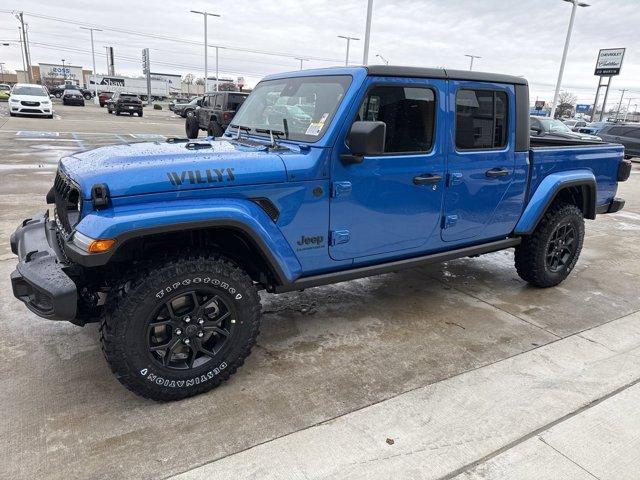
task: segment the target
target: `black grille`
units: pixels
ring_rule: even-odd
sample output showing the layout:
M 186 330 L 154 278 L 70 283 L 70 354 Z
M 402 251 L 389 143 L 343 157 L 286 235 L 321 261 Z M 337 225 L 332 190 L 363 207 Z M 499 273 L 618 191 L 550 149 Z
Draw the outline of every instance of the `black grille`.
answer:
M 61 232 L 66 236 L 70 235 L 73 229 L 79 220 L 80 210 L 80 197 L 78 188 L 62 172 L 58 171 L 54 183 L 55 210 L 56 218 L 56 222 Z
M 21 101 L 21 103 L 23 106 L 27 106 L 36 107 L 40 105 L 40 102 L 34 101 Z

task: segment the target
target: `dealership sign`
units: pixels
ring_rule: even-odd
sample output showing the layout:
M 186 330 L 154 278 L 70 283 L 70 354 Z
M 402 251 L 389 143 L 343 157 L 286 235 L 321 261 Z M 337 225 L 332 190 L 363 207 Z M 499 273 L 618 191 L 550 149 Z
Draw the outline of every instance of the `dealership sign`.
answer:
M 577 104 L 576 107 L 576 113 L 587 113 L 590 111 L 591 107 L 591 105 L 589 104 Z
M 625 49 L 626 48 L 619 48 L 615 49 L 600 49 L 598 56 L 594 75 L 603 76 L 610 76 L 619 75 L 622 65 Z

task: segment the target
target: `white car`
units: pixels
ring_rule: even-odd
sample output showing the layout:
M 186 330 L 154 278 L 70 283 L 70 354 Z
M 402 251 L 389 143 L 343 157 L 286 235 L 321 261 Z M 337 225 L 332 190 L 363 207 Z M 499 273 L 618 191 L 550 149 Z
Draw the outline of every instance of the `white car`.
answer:
M 10 116 L 23 115 L 32 115 L 45 116 L 49 118 L 53 118 L 53 109 L 51 100 L 48 91 L 42 85 L 34 84 L 16 84 L 11 91 L 9 102 Z

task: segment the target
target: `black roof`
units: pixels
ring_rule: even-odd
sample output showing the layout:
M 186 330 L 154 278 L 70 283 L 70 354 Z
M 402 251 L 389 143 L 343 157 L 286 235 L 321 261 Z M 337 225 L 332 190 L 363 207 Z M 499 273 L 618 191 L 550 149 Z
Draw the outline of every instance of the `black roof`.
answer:
M 528 84 L 526 79 L 518 76 L 481 72 L 461 70 L 453 70 L 441 68 L 430 68 L 384 65 L 372 65 L 366 67 L 368 71 L 369 75 L 378 76 L 410 77 L 429 78 L 462 80 L 526 85 Z

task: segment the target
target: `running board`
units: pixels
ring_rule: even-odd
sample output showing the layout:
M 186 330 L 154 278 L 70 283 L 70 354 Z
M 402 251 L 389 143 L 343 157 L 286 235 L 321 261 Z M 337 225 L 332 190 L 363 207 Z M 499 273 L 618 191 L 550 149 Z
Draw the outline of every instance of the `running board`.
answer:
M 368 266 L 342 271 L 334 272 L 299 278 L 293 282 L 283 285 L 279 285 L 274 288 L 274 293 L 282 293 L 335 283 L 392 272 L 434 263 L 440 263 L 450 260 L 470 256 L 475 256 L 514 247 L 521 243 L 521 238 L 509 238 L 480 245 L 466 247 L 454 250 L 439 252 L 427 255 L 380 264 Z

